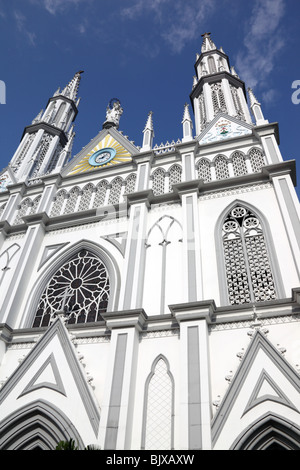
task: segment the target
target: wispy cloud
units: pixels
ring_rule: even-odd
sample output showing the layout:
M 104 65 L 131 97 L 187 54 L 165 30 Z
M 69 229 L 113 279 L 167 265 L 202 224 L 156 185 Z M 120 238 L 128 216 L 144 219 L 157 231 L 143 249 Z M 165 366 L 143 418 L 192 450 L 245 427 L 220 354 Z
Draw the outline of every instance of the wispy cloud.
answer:
M 39 1 L 50 14 L 54 15 L 59 12 L 66 10 L 68 7 L 72 7 L 77 6 L 81 3 L 86 3 L 87 0 L 39 0 Z M 32 1 L 36 2 L 36 0 Z
M 14 10 L 13 15 L 16 22 L 17 28 L 20 32 L 26 36 L 30 44 L 34 46 L 35 44 L 36 36 L 34 32 L 28 30 L 26 26 L 27 21 L 26 17 L 23 13 L 18 10 Z
M 244 41 L 244 46 L 240 51 L 237 56 L 235 65 L 238 72 L 249 87 L 259 86 L 263 88 L 271 73 L 273 71 L 278 54 L 285 45 L 285 39 L 284 35 L 280 33 L 281 22 L 285 13 L 285 0 L 255 0 L 251 16 L 246 28 L 246 33 Z M 270 98 L 271 94 L 270 92 L 264 95 Z
M 188 42 L 200 36 L 201 32 L 201 22 L 207 21 L 208 16 L 214 11 L 216 4 L 216 0 L 189 0 L 189 3 L 184 0 L 177 0 L 175 3 L 174 0 L 135 0 L 132 6 L 121 9 L 121 17 L 132 20 L 139 19 L 142 14 L 151 14 L 152 18 L 156 25 L 156 31 L 165 41 L 172 51 L 176 53 L 181 52 Z

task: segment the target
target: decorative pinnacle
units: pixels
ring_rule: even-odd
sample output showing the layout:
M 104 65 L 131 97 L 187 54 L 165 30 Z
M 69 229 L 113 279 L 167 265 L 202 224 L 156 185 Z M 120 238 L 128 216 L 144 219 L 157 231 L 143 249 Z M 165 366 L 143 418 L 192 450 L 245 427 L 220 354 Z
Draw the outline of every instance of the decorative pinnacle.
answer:
M 148 114 L 147 123 L 146 121 L 145 127 L 143 132 L 145 132 L 147 130 L 153 131 L 153 122 L 152 117 L 153 113 L 151 110 Z
M 185 103 L 184 107 L 184 111 L 182 123 L 185 121 L 190 121 L 190 122 L 192 121 L 190 116 L 189 109 L 189 104 L 187 103 Z
M 250 106 L 255 105 L 253 104 L 257 104 L 260 105 L 259 101 L 258 101 L 253 92 L 252 88 L 249 87 L 247 90 L 249 95 L 250 101 Z
M 81 70 L 77 72 L 72 79 L 67 85 L 62 92 L 62 96 L 63 95 L 69 98 L 74 101 L 77 99 L 77 95 L 81 78 L 81 74 L 85 72 L 82 70 Z
M 210 37 L 211 32 L 208 32 L 201 35 L 203 37 L 203 41 L 202 45 L 201 50 L 202 53 L 208 51 L 208 50 L 212 50 L 216 49 L 216 47 L 214 43 Z

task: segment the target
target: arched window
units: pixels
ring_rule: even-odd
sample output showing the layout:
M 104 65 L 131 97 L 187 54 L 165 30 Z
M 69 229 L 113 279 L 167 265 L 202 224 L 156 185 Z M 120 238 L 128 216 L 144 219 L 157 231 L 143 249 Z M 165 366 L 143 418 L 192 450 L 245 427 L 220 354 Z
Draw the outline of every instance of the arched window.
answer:
M 201 159 L 198 163 L 197 166 L 198 178 L 204 180 L 204 182 L 210 182 L 211 180 L 211 172 L 210 163 L 209 161 L 205 159 Z
M 48 283 L 40 299 L 35 318 L 33 323 L 33 327 L 48 326 L 50 321 L 56 317 L 57 312 L 64 311 L 68 317 L 68 324 L 93 322 L 102 320 L 101 314 L 106 311 L 108 303 L 110 291 L 110 286 L 108 273 L 106 267 L 96 255 L 86 249 L 82 249 L 61 267 L 56 272 Z
M 216 178 L 219 179 L 229 178 L 230 174 L 229 176 L 228 163 L 226 157 L 222 156 L 223 155 L 218 155 L 215 159 L 215 168 Z
M 64 212 L 66 214 L 73 213 L 75 209 L 77 202 L 77 201 L 79 197 L 79 193 L 80 191 L 78 187 L 73 187 L 75 188 L 72 188 L 69 194 L 69 197 L 66 204 Z
M 222 229 L 222 235 L 227 286 L 228 297 L 230 304 L 238 304 L 267 301 L 276 299 L 276 291 L 266 242 L 261 223 L 259 219 L 252 211 L 241 205 L 236 205 L 227 215 L 224 221 Z
M 56 196 L 51 210 L 50 217 L 53 217 L 58 216 L 62 214 L 63 205 L 67 195 L 67 193 L 65 190 L 61 190 Z
M 211 85 L 212 100 L 214 113 L 215 115 L 220 112 L 227 112 L 227 109 L 224 95 L 221 82 L 218 82 Z
M 90 208 L 91 199 L 93 194 L 94 189 L 94 185 L 91 183 L 89 183 L 89 184 L 85 186 L 82 192 L 81 199 L 80 197 L 80 202 L 78 210 L 80 211 L 87 210 Z
M 128 194 L 133 193 L 135 190 L 136 178 L 136 174 L 134 173 L 130 175 L 126 178 L 125 185 L 125 193 Z
M 145 387 L 145 401 L 143 429 L 142 448 L 145 449 L 161 450 L 172 449 L 173 445 L 173 402 L 174 388 L 173 377 L 169 370 L 169 366 L 166 360 L 163 356 L 159 356 L 154 362 Z
M 53 124 L 54 125 L 57 127 L 60 127 L 61 123 L 62 125 L 61 120 L 62 118 L 66 108 L 66 104 L 65 102 L 61 104 L 55 117 Z
M 236 176 L 241 176 L 247 174 L 247 167 L 245 162 L 244 157 L 242 153 L 238 151 L 234 152 L 231 158 L 232 158 L 232 162 L 234 174 Z
M 208 63 L 209 73 L 212 74 L 217 72 L 215 61 L 213 57 L 211 55 L 208 59 Z
M 169 192 L 172 192 L 173 190 L 173 185 L 181 182 L 182 169 L 181 166 L 176 164 L 171 167 L 169 171 Z
M 29 211 L 33 204 L 31 199 L 29 198 L 25 198 L 21 203 L 17 214 L 13 223 L 13 225 L 16 225 L 24 223 L 22 217 L 27 215 L 29 212 Z
M 153 172 L 152 179 L 152 187 L 153 193 L 155 196 L 160 195 L 165 193 L 165 172 L 162 168 L 158 168 Z
M 122 178 L 118 177 L 112 181 L 109 195 L 108 204 L 118 204 L 120 201 L 121 192 L 122 188 L 123 181 Z
M 253 172 L 259 172 L 261 169 L 265 164 L 263 153 L 259 149 L 255 148 L 252 148 L 249 153 L 251 166 Z
M 105 199 L 108 185 L 107 181 L 102 181 L 97 185 L 96 190 L 93 204 L 93 208 L 96 208 L 101 206 L 105 203 Z

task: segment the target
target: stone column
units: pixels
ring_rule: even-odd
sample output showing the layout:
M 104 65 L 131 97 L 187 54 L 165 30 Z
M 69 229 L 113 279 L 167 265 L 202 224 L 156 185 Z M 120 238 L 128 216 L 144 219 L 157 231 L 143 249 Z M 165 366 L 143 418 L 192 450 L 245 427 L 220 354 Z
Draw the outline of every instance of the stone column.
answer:
M 139 341 L 139 334 L 147 317 L 143 310 L 130 310 L 122 312 L 112 312 L 103 314 L 107 326 L 111 331 L 111 347 L 108 368 L 108 374 L 106 380 L 105 394 L 102 407 L 99 439 L 101 448 L 105 450 L 125 450 L 131 448 L 131 444 L 133 413 L 135 397 L 136 375 Z

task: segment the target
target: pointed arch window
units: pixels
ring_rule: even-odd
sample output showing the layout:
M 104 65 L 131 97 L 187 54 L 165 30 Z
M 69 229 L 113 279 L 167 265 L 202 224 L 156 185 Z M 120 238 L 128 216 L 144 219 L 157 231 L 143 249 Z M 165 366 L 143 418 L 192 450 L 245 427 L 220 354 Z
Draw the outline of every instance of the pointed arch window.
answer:
M 208 56 L 208 63 L 209 73 L 212 74 L 216 73 L 217 71 L 214 57 L 210 56 L 209 58 Z
M 22 218 L 28 214 L 30 209 L 33 205 L 32 200 L 29 198 L 25 198 L 21 203 L 17 214 L 13 223 L 13 225 L 23 224 L 23 220 Z
M 152 179 L 152 187 L 153 193 L 155 196 L 160 195 L 165 193 L 165 173 L 164 169 L 160 168 L 158 168 L 153 172 Z
M 40 299 L 35 318 L 33 323 L 33 327 L 48 326 L 51 320 L 56 317 L 57 312 L 64 311 L 68 318 L 68 324 L 93 322 L 102 320 L 101 314 L 106 311 L 108 303 L 110 291 L 110 285 L 108 273 L 106 267 L 98 257 L 88 250 L 83 249 L 60 267 L 56 272 L 48 283 Z
M 93 204 L 93 208 L 96 208 L 104 205 L 107 191 L 108 186 L 108 182 L 106 181 L 101 181 L 97 186 L 96 188 L 94 200 Z
M 223 244 L 228 296 L 230 304 L 240 304 L 254 302 L 270 301 L 276 298 L 276 289 L 266 242 L 261 223 L 258 217 L 251 211 L 245 207 L 237 204 L 228 214 L 224 221 L 222 229 L 222 236 Z
M 128 194 L 132 193 L 135 191 L 136 179 L 136 174 L 134 173 L 130 175 L 126 178 L 125 185 L 125 193 Z
M 253 172 L 259 172 L 265 164 L 263 153 L 259 149 L 255 148 L 254 148 L 250 150 L 249 154 L 251 166 Z
M 73 187 L 75 188 L 72 188 L 69 194 L 69 196 L 66 204 L 64 213 L 67 214 L 74 212 L 79 196 L 79 193 L 80 191 L 78 187 Z
M 215 115 L 220 112 L 227 112 L 227 109 L 224 95 L 221 82 L 218 82 L 211 85 L 211 90 L 213 107 L 214 113 Z
M 171 167 L 169 171 L 169 192 L 172 192 L 173 190 L 173 185 L 181 182 L 182 174 L 182 170 L 181 166 L 176 164 Z
M 229 178 L 230 174 L 229 176 L 228 162 L 226 158 L 222 155 L 218 155 L 215 159 L 215 168 L 216 178 L 219 179 Z
M 234 152 L 231 158 L 232 158 L 232 162 L 234 174 L 236 176 L 241 176 L 247 174 L 247 168 L 246 163 L 244 157 L 242 153 L 238 151 Z
M 211 181 L 211 172 L 210 163 L 209 161 L 205 159 L 201 159 L 198 163 L 197 166 L 198 178 L 204 180 L 205 183 Z
M 50 217 L 53 217 L 61 215 L 64 203 L 65 200 L 67 196 L 67 192 L 65 190 L 61 190 L 56 196 L 51 210 Z
M 173 448 L 173 409 L 174 381 L 167 362 L 163 356 L 160 356 L 154 361 L 151 372 L 147 380 L 145 390 L 145 401 L 143 433 L 143 437 L 142 448 L 149 450 L 164 450 Z
M 90 207 L 91 200 L 93 193 L 94 189 L 94 185 L 91 183 L 88 184 L 88 185 L 84 187 L 80 200 L 79 208 L 78 209 L 79 211 L 88 210 Z
M 118 204 L 120 201 L 121 193 L 122 189 L 123 179 L 119 177 L 117 177 L 112 181 L 109 195 L 108 204 Z

